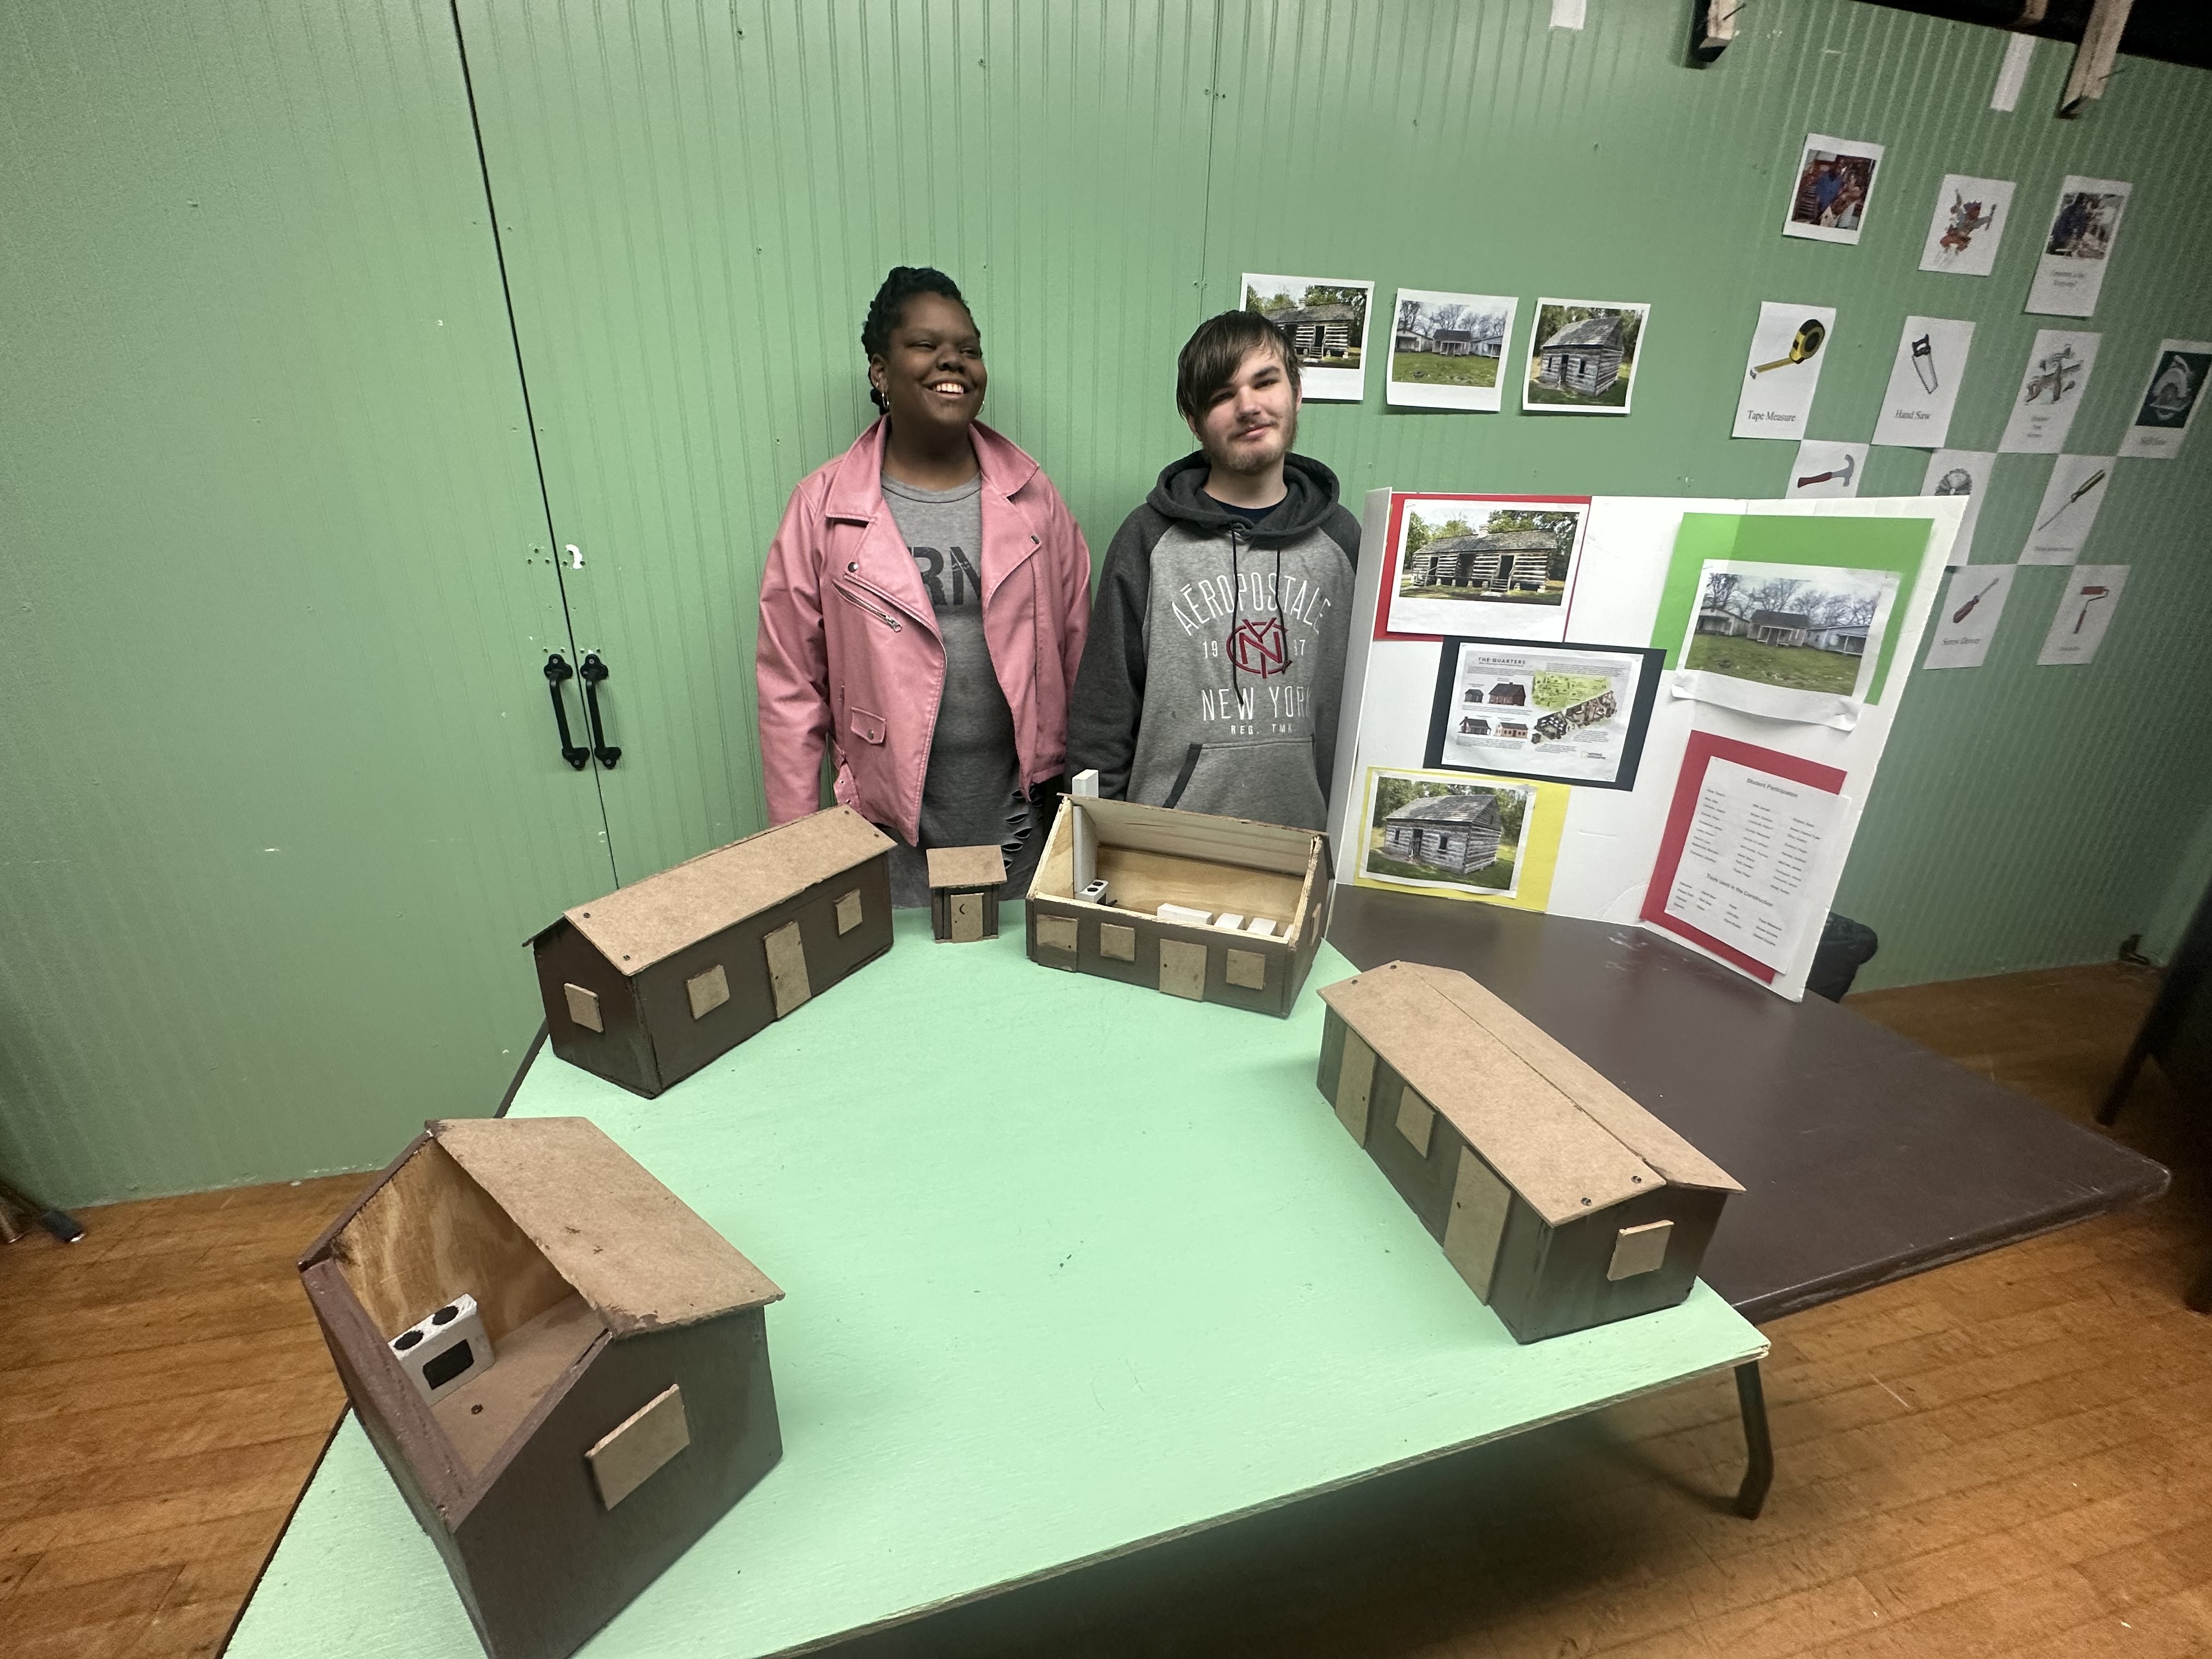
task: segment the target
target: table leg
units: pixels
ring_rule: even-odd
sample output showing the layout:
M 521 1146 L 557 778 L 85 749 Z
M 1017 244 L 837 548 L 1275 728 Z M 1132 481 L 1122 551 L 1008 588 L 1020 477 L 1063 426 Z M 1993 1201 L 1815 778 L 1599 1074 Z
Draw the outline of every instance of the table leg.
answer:
M 2098 1124 L 2108 1127 L 2114 1123 L 2135 1083 L 2148 1052 L 2139 1036 L 2130 1046 L 2119 1073 L 2109 1089 L 2094 1117 Z
M 1773 1477 L 1773 1458 L 1759 1363 L 1756 1359 L 1735 1367 L 1735 1374 L 1747 1445 L 1747 1466 L 1735 1500 L 1735 1511 L 1744 1518 L 1756 1518 L 1760 1514 Z

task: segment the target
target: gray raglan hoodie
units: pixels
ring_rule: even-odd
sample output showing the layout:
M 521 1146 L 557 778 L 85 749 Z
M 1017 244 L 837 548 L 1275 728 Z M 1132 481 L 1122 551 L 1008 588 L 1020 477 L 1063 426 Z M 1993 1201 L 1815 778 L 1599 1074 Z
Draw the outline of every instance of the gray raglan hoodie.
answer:
M 1209 463 L 1195 453 L 1165 468 L 1146 501 L 1124 521 L 1106 553 L 1067 721 L 1070 773 L 1097 768 L 1104 796 L 1313 829 L 1324 828 L 1360 525 L 1338 501 L 1337 478 L 1324 465 L 1294 453 L 1285 459 L 1286 498 L 1261 526 L 1251 526 L 1203 495 Z

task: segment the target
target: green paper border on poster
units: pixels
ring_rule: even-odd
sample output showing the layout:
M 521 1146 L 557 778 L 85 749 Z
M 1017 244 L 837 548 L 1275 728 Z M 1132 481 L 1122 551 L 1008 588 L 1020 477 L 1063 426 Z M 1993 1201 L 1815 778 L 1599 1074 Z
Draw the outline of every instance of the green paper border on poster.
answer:
M 1681 520 L 1650 643 L 1666 651 L 1664 668 L 1674 669 L 1696 602 L 1699 571 L 1707 561 L 1720 560 L 1892 571 L 1900 578 L 1897 600 L 1878 653 L 1876 671 L 1866 701 L 1879 702 L 1896 652 L 1899 618 L 1916 588 L 1933 520 L 1912 518 L 1686 513 Z

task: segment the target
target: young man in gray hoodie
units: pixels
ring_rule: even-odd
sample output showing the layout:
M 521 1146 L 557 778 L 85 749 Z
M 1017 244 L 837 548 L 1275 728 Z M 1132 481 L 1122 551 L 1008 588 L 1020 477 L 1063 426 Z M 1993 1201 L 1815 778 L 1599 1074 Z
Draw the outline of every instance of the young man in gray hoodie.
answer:
M 1311 829 L 1325 828 L 1360 525 L 1339 502 L 1336 476 L 1320 463 L 1291 453 L 1300 401 L 1298 367 L 1281 333 L 1258 313 L 1237 310 L 1208 319 L 1178 357 L 1176 404 L 1201 448 L 1164 470 L 1146 501 L 1127 518 L 1107 550 L 1067 719 L 1070 773 L 1096 768 L 1103 795 Z

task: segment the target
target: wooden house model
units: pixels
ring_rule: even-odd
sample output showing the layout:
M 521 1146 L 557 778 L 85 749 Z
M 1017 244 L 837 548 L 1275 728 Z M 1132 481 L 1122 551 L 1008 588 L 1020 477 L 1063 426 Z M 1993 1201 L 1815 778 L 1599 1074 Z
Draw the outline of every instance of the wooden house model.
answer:
M 968 942 L 999 937 L 999 910 L 1006 875 L 1003 854 L 997 845 L 930 849 L 926 854 L 934 939 L 944 941 Z
M 1625 359 L 1625 334 L 1619 313 L 1604 313 L 1564 326 L 1535 349 L 1540 362 L 1537 384 L 1595 398 L 1608 391 L 1618 379 Z
M 550 1045 L 557 1056 L 642 1096 L 655 1097 L 888 950 L 892 943 L 888 860 L 892 842 L 849 808 L 839 805 L 747 837 L 568 910 L 532 940 Z
M 1488 790 L 1415 799 L 1389 815 L 1383 823 L 1383 853 L 1392 860 L 1464 875 L 1494 864 L 1503 836 L 1504 820 L 1495 794 Z
M 1742 1190 L 1722 1170 L 1572 1054 L 1464 974 L 1398 961 L 1322 989 L 1328 1008 L 1317 1080 L 1322 1092 L 1471 1288 L 1524 1344 L 1677 1304 L 1687 1296 L 1729 1192 Z
M 1323 935 L 1332 871 L 1326 836 L 1317 831 L 1184 811 L 1127 801 L 1064 795 L 1025 903 L 1026 952 L 1034 963 L 1153 988 L 1167 994 L 1285 1017 L 1290 1013 Z M 1103 902 L 1079 896 L 1097 879 L 1107 884 Z
M 305 1287 L 356 1416 L 418 1521 L 437 1547 L 490 1659 L 563 1659 L 668 1567 L 778 1461 L 781 1445 L 765 1335 L 765 1307 L 782 1292 L 717 1232 L 585 1118 L 434 1121 L 309 1249 L 299 1263 Z M 463 1296 L 474 1297 L 492 1352 L 477 1373 L 431 1404 L 404 1370 L 391 1339 Z

